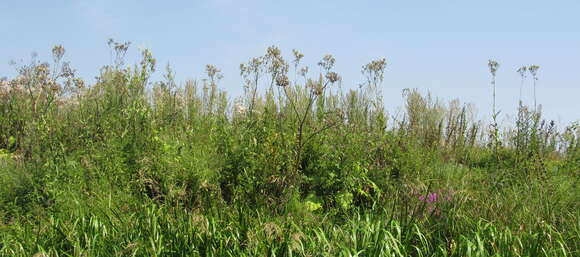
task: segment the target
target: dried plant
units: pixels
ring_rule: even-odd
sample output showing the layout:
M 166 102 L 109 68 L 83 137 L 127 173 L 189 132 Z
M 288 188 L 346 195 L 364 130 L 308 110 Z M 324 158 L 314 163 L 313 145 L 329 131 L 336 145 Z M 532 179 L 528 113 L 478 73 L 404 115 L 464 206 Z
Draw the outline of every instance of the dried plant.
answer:
M 519 102 L 521 106 L 522 104 L 522 91 L 524 84 L 526 76 L 527 70 L 528 72 L 528 68 L 527 66 L 523 66 L 519 68 L 518 67 L 517 71 L 520 75 L 521 79 L 520 89 L 519 96 Z
M 496 74 L 498 67 L 499 69 L 499 64 L 497 61 L 493 60 L 490 59 L 488 62 L 488 66 L 492 77 L 491 80 L 491 84 L 493 92 L 492 95 L 493 100 L 492 113 L 493 124 L 492 125 L 492 137 L 494 149 L 494 151 L 497 151 L 497 149 L 499 142 L 499 130 L 497 120 L 499 113 L 496 109 Z
M 534 111 L 537 111 L 536 92 L 536 86 L 538 79 L 537 73 L 540 68 L 540 66 L 536 65 L 530 65 L 528 68 L 528 70 L 532 76 L 533 82 L 533 86 L 534 104 Z

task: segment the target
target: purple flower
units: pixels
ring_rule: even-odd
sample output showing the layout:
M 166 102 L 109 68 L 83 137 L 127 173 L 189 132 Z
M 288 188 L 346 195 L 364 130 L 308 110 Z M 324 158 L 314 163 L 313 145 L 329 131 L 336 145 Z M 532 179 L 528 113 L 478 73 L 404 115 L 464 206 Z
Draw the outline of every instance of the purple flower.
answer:
M 419 200 L 428 203 L 433 203 L 438 201 L 439 195 L 436 193 L 431 193 L 426 196 L 428 197 L 423 196 L 419 196 Z

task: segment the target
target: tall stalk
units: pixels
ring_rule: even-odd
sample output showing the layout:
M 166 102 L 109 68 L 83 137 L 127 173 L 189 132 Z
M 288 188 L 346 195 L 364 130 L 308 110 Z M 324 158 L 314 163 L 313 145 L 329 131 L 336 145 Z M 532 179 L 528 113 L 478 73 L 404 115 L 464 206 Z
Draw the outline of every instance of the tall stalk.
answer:
M 522 105 L 522 92 L 525 81 L 526 73 L 528 69 L 528 67 L 527 66 L 523 66 L 519 68 L 518 67 L 517 71 L 520 75 L 521 77 L 521 81 L 519 95 L 519 104 Z
M 541 66 L 535 65 L 531 65 L 528 69 L 532 76 L 533 80 L 533 86 L 534 104 L 534 112 L 537 112 L 536 89 L 537 79 L 538 81 L 537 73 L 540 67 Z
M 499 69 L 499 64 L 497 61 L 493 60 L 489 60 L 488 62 L 488 66 L 490 70 L 490 72 L 492 76 L 491 80 L 491 84 L 493 91 L 493 107 L 492 112 L 493 110 L 492 116 L 493 122 L 492 127 L 493 125 L 493 137 L 494 151 L 497 150 L 498 138 L 498 128 L 497 119 L 498 113 L 496 110 L 496 74 L 498 67 Z

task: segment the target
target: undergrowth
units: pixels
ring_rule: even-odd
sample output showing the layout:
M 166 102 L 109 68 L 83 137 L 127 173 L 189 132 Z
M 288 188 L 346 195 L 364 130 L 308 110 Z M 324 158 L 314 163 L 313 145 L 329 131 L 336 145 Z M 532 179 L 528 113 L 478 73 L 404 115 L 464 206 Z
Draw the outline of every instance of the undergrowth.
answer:
M 333 70 L 336 60 L 330 54 L 322 58 L 315 73 L 301 63 L 305 56 L 294 49 L 289 61 L 276 46 L 240 66 L 244 95 L 232 99 L 220 88 L 221 71 L 211 64 L 206 67 L 207 79 L 176 83 L 172 69 L 167 65 L 163 81 L 150 81 L 157 65 L 151 53 L 144 49 L 141 62 L 130 67 L 123 62 L 130 43 L 109 43 L 115 58 L 112 64 L 103 67 L 95 83 L 88 86 L 63 59 L 65 51 L 61 46 L 54 47 L 52 64 L 34 61 L 18 67 L 18 77 L 0 80 L 0 256 L 10 256 L 578 256 L 580 236 L 578 182 L 580 167 L 580 129 L 577 122 L 563 129 L 541 117 L 541 105 L 527 106 L 521 100 L 515 127 L 499 127 L 495 105 L 492 124 L 477 120 L 472 106 L 456 100 L 448 102 L 412 89 L 404 90 L 405 113 L 392 117 L 383 106 L 381 86 L 388 67 L 386 59 L 377 59 L 362 67 L 363 81 L 356 89 L 343 90 L 341 76 Z M 539 66 L 519 70 L 524 86 L 524 72 L 532 70 L 535 90 Z M 494 97 L 498 62 L 490 61 Z

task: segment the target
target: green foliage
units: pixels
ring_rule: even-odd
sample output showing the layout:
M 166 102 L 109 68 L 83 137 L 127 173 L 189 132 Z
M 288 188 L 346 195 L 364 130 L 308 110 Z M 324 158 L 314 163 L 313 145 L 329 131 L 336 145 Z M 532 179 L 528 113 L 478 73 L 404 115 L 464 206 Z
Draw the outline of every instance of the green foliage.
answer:
M 542 119 L 540 106 L 532 111 L 521 102 L 515 127 L 500 131 L 494 109 L 492 131 L 485 130 L 482 122 L 475 119 L 472 107 L 455 100 L 448 103 L 413 89 L 404 90 L 405 105 L 402 116 L 389 116 L 383 106 L 381 87 L 387 66 L 386 59 L 378 59 L 361 67 L 364 80 L 356 90 L 342 91 L 340 76 L 333 70 L 336 60 L 329 54 L 318 63 L 320 72 L 312 75 L 301 62 L 304 55 L 294 49 L 294 59 L 288 62 L 278 47 L 269 47 L 264 55 L 251 59 L 240 67 L 244 85 L 244 95 L 231 101 L 219 87 L 222 72 L 213 65 L 206 66 L 206 80 L 177 83 L 168 64 L 163 81 L 149 81 L 157 63 L 148 50 L 142 51 L 142 60 L 136 66 L 123 66 L 130 43 L 109 42 L 115 62 L 102 68 L 94 85 L 86 86 L 63 59 L 64 47 L 53 48 L 54 61 L 51 65 L 35 61 L 18 69 L 18 77 L 0 81 L 0 256 L 190 256 L 498 256 L 574 256 L 579 254 L 578 191 L 580 156 L 578 123 L 562 129 Z M 494 88 L 497 64 L 490 65 Z

